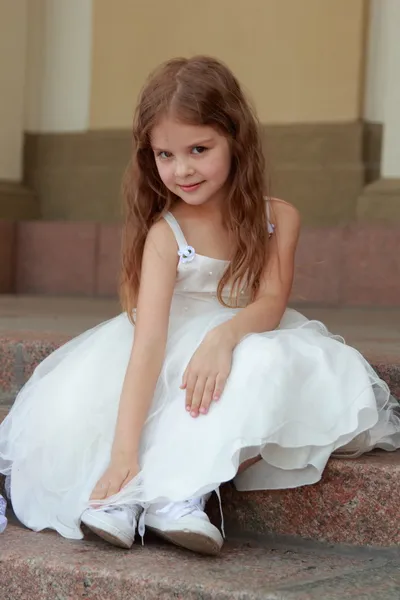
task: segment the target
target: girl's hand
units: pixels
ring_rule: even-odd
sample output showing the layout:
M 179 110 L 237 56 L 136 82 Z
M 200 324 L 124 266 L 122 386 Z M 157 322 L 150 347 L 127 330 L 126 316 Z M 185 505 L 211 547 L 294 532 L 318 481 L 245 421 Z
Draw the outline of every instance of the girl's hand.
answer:
M 109 466 L 97 483 L 90 497 L 90 501 L 101 500 L 105 499 L 117 493 L 130 481 L 136 476 L 140 469 L 136 461 L 132 462 L 133 461 L 112 460 Z
M 192 417 L 196 417 L 200 414 L 207 414 L 212 401 L 218 401 L 221 396 L 231 369 L 233 352 L 235 345 L 228 329 L 222 325 L 208 333 L 193 356 L 184 373 L 181 388 L 186 390 L 186 409 Z

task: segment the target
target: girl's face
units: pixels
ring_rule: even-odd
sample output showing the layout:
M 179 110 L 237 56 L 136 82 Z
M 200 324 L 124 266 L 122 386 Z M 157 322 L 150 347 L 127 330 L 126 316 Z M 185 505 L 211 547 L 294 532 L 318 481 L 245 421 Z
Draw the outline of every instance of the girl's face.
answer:
M 212 201 L 223 201 L 226 193 L 226 186 L 231 167 L 231 153 L 228 140 L 211 126 L 200 126 L 181 123 L 171 118 L 165 117 L 153 129 L 151 135 L 151 143 L 159 175 L 162 181 L 168 189 L 188 204 L 197 205 Z

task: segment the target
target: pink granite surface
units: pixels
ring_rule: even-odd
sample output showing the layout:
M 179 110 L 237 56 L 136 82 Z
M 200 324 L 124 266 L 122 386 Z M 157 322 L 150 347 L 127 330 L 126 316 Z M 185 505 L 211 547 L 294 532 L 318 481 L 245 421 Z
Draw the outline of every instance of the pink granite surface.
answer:
M 396 398 L 400 400 L 400 367 L 399 363 L 386 363 L 379 360 L 371 362 L 379 375 L 388 385 L 392 393 Z
M 75 223 L 31 221 L 18 223 L 17 247 L 16 288 L 18 293 L 31 294 L 76 295 L 89 296 L 95 293 L 95 273 L 97 230 L 97 225 L 93 223 Z
M 398 524 L 398 499 L 400 495 L 400 451 L 393 453 L 379 451 L 354 459 L 333 459 L 329 462 L 319 483 L 290 490 L 245 492 L 237 492 L 232 482 L 222 486 L 222 497 L 226 531 L 232 535 L 250 533 L 261 535 L 281 535 L 333 543 L 343 543 L 363 546 L 367 545 L 387 547 L 400 547 L 400 528 Z M 219 527 L 220 521 L 219 509 L 215 497 L 210 502 L 209 511 L 214 523 Z M 0 408 L 0 422 L 6 415 L 8 409 Z M 0 494 L 2 489 L 2 481 L 0 475 Z
M 93 536 L 84 541 L 66 540 L 51 532 L 34 533 L 12 523 L 0 539 L 0 575 L 2 600 L 76 600 L 80 598 L 90 600 L 165 600 L 174 598 L 180 600 L 312 600 L 348 598 L 357 599 L 379 598 L 385 600 L 400 581 L 396 568 L 397 564 L 379 556 L 342 554 L 322 548 L 315 549 L 287 546 L 277 543 L 261 545 L 248 541 L 226 543 L 220 556 L 215 558 L 202 557 L 166 544 L 159 543 L 153 538 L 148 538 L 144 547 L 137 544 L 128 552 L 111 546 Z M 357 596 L 357 589 L 365 595 Z M 385 577 L 377 577 L 384 572 Z
M 118 295 L 118 291 L 121 259 L 121 226 L 117 224 L 99 225 L 97 254 L 96 265 L 96 295 L 103 297 L 114 297 Z
M 20 333 L 14 332 L 2 332 L 0 339 L 0 404 L 10 404 L 14 399 L 16 394 L 31 375 L 38 364 L 47 356 L 61 345 L 70 339 L 69 336 L 61 334 L 41 333 L 25 331 Z
M 397 258 L 400 241 L 400 227 L 359 224 L 346 227 L 305 227 L 301 234 L 296 260 L 296 267 L 292 301 L 299 303 L 324 304 L 328 306 L 400 306 L 400 264 Z M 92 294 L 105 297 L 116 296 L 118 275 L 120 267 L 120 225 L 89 222 L 41 222 L 30 221 L 17 223 L 16 250 L 17 257 L 16 270 L 17 291 L 21 293 L 65 294 L 87 296 Z M 10 274 L 3 266 L 3 279 L 8 282 Z M 0 286 L 2 277 L 0 269 Z
M 53 334 L 49 332 L 23 331 L 19 332 L 2 332 L 0 338 L 0 404 L 6 398 L 7 402 L 11 402 L 12 395 L 16 393 L 31 374 L 36 366 L 49 354 L 62 344 L 69 340 L 70 336 L 61 333 Z M 373 359 L 372 363 L 381 377 L 387 382 L 393 394 L 400 398 L 400 357 L 387 357 L 387 362 L 377 357 Z
M 16 224 L 12 221 L 0 219 L 0 294 L 11 293 L 14 291 L 15 283 L 15 279 L 14 275 L 15 267 L 16 237 Z
M 383 225 L 363 225 L 353 225 L 346 230 L 343 241 L 343 259 L 342 266 L 341 303 L 348 306 L 398 306 L 400 299 L 400 262 L 399 258 L 400 246 L 400 228 L 395 226 L 391 227 Z
M 296 256 L 295 275 L 291 297 L 291 301 L 298 303 L 306 302 L 333 305 L 339 304 L 341 279 L 340 274 L 342 263 L 342 241 L 344 233 L 343 228 L 336 227 L 334 228 L 306 228 L 302 231 Z
M 21 385 L 18 379 L 18 374 L 16 373 L 17 355 L 16 357 L 17 347 L 15 344 L 11 344 L 6 340 L 0 337 L 0 404 L 6 402 L 8 403 L 13 400 Z
M 317 484 L 289 490 L 245 492 L 238 493 L 231 483 L 223 487 L 223 501 L 227 526 L 234 531 L 238 530 L 260 534 L 275 534 L 294 536 L 333 543 L 346 543 L 359 545 L 390 546 L 400 546 L 400 533 L 398 500 L 400 496 L 400 451 L 389 453 L 380 451 L 354 459 L 332 459 L 325 469 L 322 480 Z
M 244 530 L 265 534 L 272 532 L 284 535 L 308 537 L 314 539 L 386 546 L 399 543 L 398 511 L 397 507 L 400 489 L 399 454 L 383 454 L 351 461 L 330 461 L 321 484 L 282 492 L 259 492 L 239 494 L 227 486 L 224 491 L 224 507 L 228 525 L 232 531 Z M 104 305 L 104 301 L 76 301 L 73 305 L 60 299 L 55 303 L 49 299 L 34 301 L 28 298 L 19 306 L 17 299 L 10 298 L 1 304 L 5 318 L 3 325 L 13 323 L 15 328 L 13 332 L 0 329 L 0 402 L 12 402 L 16 392 L 39 362 L 50 352 L 71 337 L 61 331 L 78 330 L 93 325 L 92 316 L 99 321 L 112 315 L 115 306 Z M 374 356 L 373 361 L 394 391 L 400 392 L 400 358 L 393 319 L 397 313 L 384 311 L 382 320 L 377 312 L 358 313 L 351 310 L 341 315 L 337 313 L 331 324 L 345 323 L 351 336 Z M 28 324 L 36 325 L 37 331 L 16 330 Z M 48 333 L 48 327 L 58 325 L 59 333 Z M 364 317 L 371 320 L 370 330 L 362 325 Z M 319 316 L 324 320 L 330 313 L 326 311 Z M 81 320 L 75 321 L 81 312 Z

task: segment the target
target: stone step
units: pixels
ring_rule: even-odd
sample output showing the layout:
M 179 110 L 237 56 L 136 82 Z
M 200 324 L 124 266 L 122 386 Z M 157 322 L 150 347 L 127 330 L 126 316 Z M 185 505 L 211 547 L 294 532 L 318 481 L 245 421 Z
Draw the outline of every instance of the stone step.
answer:
M 98 223 L 94 222 L 20 221 L 16 223 L 0 220 L 0 293 L 13 293 L 51 296 L 116 297 L 118 288 L 118 275 L 120 267 L 121 228 L 118 224 Z M 391 222 L 384 224 L 355 223 L 344 226 L 320 227 L 303 227 L 297 253 L 292 300 L 302 304 L 309 303 L 330 306 L 363 306 L 400 307 L 400 263 L 397 258 L 400 234 L 400 223 Z
M 48 355 L 64 343 L 68 341 L 71 337 L 60 334 L 37 334 L 33 332 L 26 332 L 16 333 L 11 331 L 8 335 L 0 338 L 0 405 L 7 405 L 12 404 L 18 391 L 31 375 L 38 364 Z M 400 361 L 394 356 L 376 356 L 365 354 L 381 378 L 385 380 L 394 394 L 400 398 Z
M 0 337 L 0 405 L 7 405 L 12 404 L 18 391 L 30 376 L 35 368 L 45 357 L 71 338 L 63 334 L 59 334 L 28 332 L 10 332 Z M 394 395 L 400 398 L 400 360 L 394 354 L 378 355 L 372 352 L 364 354 L 378 373 L 388 384 Z
M 272 534 L 336 543 L 389 547 L 400 545 L 400 531 L 398 525 L 398 499 L 400 495 L 400 452 L 393 453 L 375 452 L 357 459 L 331 460 L 326 468 L 321 483 L 292 490 L 239 493 L 229 483 L 224 486 L 222 492 L 227 531 L 233 534 L 249 533 L 264 536 Z M 50 352 L 72 336 L 106 318 L 115 314 L 116 304 L 100 304 L 96 302 L 43 300 L 35 302 L 28 298 L 25 303 L 20 300 L 3 304 L 4 319 L 0 319 L 0 398 L 3 405 L 0 417 L 4 417 L 18 390 L 38 363 Z M 324 309 L 310 309 L 306 315 L 322 320 L 336 333 L 341 333 L 369 359 L 396 395 L 400 396 L 400 355 L 399 342 L 400 320 L 396 311 L 335 311 Z M 211 508 L 212 514 L 218 514 L 215 504 Z
M 389 453 L 382 451 L 375 451 L 356 459 L 331 459 L 324 472 L 321 481 L 314 485 L 293 489 L 270 491 L 237 492 L 231 482 L 222 488 L 222 497 L 227 530 L 235 533 L 240 532 L 257 534 L 261 536 L 270 534 L 335 543 L 342 543 L 361 546 L 395 547 L 400 545 L 400 536 L 398 500 L 400 492 L 400 451 Z
M 321 481 L 314 485 L 294 489 L 271 491 L 238 492 L 232 483 L 222 485 L 222 500 L 226 532 L 233 535 L 251 534 L 263 537 L 274 534 L 295 539 L 300 538 L 324 542 L 348 544 L 360 546 L 394 547 L 400 545 L 400 529 L 398 525 L 398 499 L 400 495 L 400 451 L 390 453 L 376 451 L 355 459 L 330 459 Z M 214 524 L 219 525 L 219 510 L 214 497 L 210 502 L 210 513 Z M 1 407 L 0 412 L 0 421 L 6 416 L 9 407 Z M 2 493 L 4 481 L 0 477 L 0 493 Z
M 211 558 L 199 556 L 164 543 L 146 534 L 145 545 L 136 544 L 128 551 L 118 549 L 89 534 L 84 540 L 74 541 L 64 539 L 53 532 L 35 533 L 20 526 L 11 518 L 9 526 L 0 537 L 0 575 L 2 600 L 62 600 L 83 598 L 89 600 L 291 600 L 365 600 L 378 598 L 382 600 L 397 600 L 400 587 L 399 555 L 393 552 L 359 551 L 316 544 L 291 544 L 271 539 L 261 543 L 251 538 L 227 540 L 220 556 Z
M 91 327 L 118 314 L 119 308 L 117 301 L 91 298 L 86 299 L 0 296 L 0 404 L 11 404 L 20 388 L 31 374 L 36 366 L 51 352 L 74 336 Z M 400 309 L 373 309 L 304 307 L 300 310 L 309 318 L 321 320 L 333 333 L 343 335 L 348 343 L 354 346 L 369 360 L 397 397 L 400 397 Z

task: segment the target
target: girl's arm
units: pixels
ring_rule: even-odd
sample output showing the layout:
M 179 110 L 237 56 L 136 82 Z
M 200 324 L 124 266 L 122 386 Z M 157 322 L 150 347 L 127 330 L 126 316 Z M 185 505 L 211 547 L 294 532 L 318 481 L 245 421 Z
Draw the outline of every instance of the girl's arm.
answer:
M 246 335 L 273 330 L 278 326 L 285 311 L 290 294 L 293 280 L 295 252 L 298 240 L 300 227 L 300 218 L 296 208 L 285 202 L 274 199 L 271 208 L 275 231 L 270 241 L 267 260 L 260 287 L 255 301 L 241 311 L 230 320 L 210 331 L 206 336 L 191 360 L 184 374 L 182 386 L 186 391 L 186 408 L 193 417 L 207 413 L 212 400 L 218 401 L 222 393 L 231 368 L 233 350 Z
M 271 203 L 271 216 L 275 225 L 275 231 L 270 240 L 268 258 L 256 300 L 240 312 L 232 319 L 221 326 L 220 332 L 214 332 L 229 336 L 234 347 L 248 334 L 274 330 L 279 324 L 286 309 L 292 287 L 294 272 L 295 253 L 298 241 L 300 229 L 300 217 L 296 208 L 285 202 L 274 199 Z
M 168 329 L 171 301 L 176 277 L 177 259 L 176 243 L 167 222 L 159 221 L 150 229 L 144 249 L 140 287 L 137 305 L 134 341 L 122 389 L 110 463 L 109 467 L 94 489 L 91 499 L 103 499 L 117 493 L 138 471 L 138 453 L 141 434 L 151 403 L 164 358 Z

